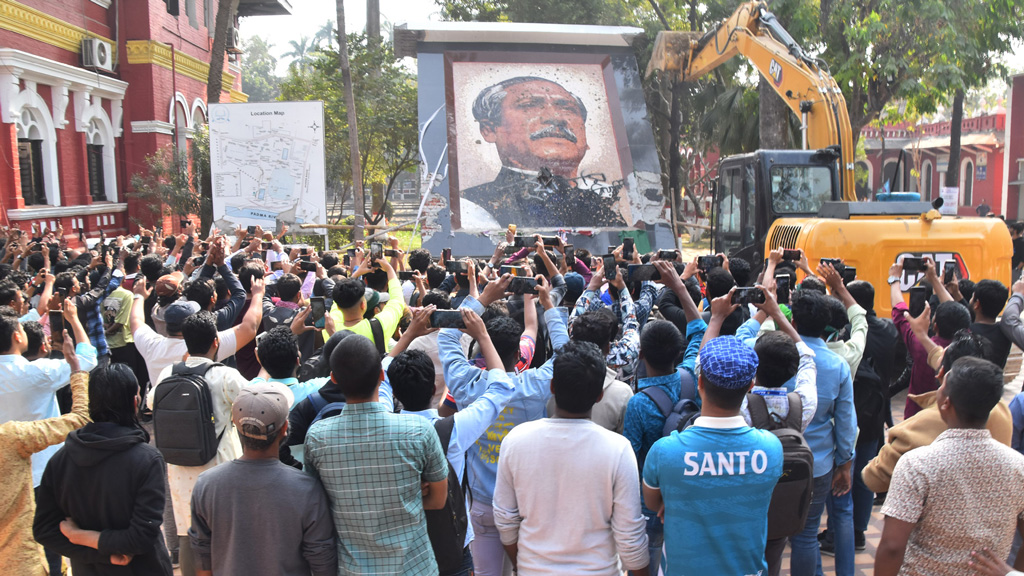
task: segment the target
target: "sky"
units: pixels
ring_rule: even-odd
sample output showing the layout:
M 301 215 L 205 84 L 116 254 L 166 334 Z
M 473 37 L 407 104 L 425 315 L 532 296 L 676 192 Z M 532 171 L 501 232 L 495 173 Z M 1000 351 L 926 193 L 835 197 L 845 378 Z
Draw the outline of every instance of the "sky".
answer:
M 271 16 L 249 17 L 242 20 L 239 27 L 243 38 L 258 36 L 265 38 L 273 45 L 271 52 L 279 60 L 277 73 L 283 75 L 287 70 L 287 62 L 280 62 L 280 55 L 291 50 L 289 40 L 299 40 L 303 35 L 311 37 L 329 20 L 334 22 L 336 18 L 336 0 L 290 0 L 293 13 L 289 16 Z M 387 23 L 418 22 L 440 19 L 439 9 L 433 0 L 379 0 L 382 30 L 386 30 Z M 345 0 L 346 29 L 350 33 L 362 31 L 365 27 L 366 13 L 366 0 Z

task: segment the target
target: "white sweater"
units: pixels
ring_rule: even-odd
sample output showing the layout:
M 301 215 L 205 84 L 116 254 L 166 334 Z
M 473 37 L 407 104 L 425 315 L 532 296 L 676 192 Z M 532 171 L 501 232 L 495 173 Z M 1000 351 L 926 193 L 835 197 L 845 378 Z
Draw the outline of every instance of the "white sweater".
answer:
M 637 462 L 629 440 L 588 420 L 549 418 L 522 424 L 512 429 L 502 441 L 493 503 L 495 524 L 504 545 L 518 543 L 518 573 L 523 576 L 544 574 L 610 576 L 620 575 L 618 558 L 627 571 L 648 566 L 648 542 L 641 507 Z

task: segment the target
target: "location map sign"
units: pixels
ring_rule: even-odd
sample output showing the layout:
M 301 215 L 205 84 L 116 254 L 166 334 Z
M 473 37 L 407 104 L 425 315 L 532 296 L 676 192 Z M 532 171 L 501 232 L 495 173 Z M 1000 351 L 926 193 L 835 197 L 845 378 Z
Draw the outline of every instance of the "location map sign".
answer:
M 237 226 L 259 225 L 266 230 L 277 230 L 283 225 L 326 222 L 323 103 L 318 101 L 294 102 L 215 104 L 209 105 L 210 125 L 210 153 L 214 220 L 220 230 L 229 230 Z

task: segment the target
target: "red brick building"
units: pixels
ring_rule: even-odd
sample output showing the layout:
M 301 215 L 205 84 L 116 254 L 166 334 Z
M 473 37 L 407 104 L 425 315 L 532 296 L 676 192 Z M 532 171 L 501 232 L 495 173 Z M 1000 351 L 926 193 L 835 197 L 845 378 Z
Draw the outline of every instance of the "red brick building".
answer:
M 962 215 L 976 215 L 975 208 L 984 203 L 995 213 L 1012 220 L 1024 220 L 1024 205 L 1021 201 L 1024 172 L 1024 74 L 1011 79 L 1011 95 L 1008 101 L 1009 110 L 999 108 L 992 113 L 965 119 L 962 123 L 958 213 Z M 861 133 L 867 158 L 857 162 L 859 173 L 867 172 L 867 182 L 858 181 L 858 196 L 870 197 L 895 177 L 895 185 L 891 190 L 920 192 L 923 199 L 930 200 L 938 196 L 944 183 L 949 160 L 950 121 L 915 126 L 901 125 L 887 125 L 884 134 L 877 128 L 864 128 Z M 898 162 L 901 150 L 904 154 L 903 164 Z
M 146 171 L 145 157 L 173 143 L 185 151 L 196 127 L 206 122 L 206 87 L 218 0 L 85 0 L 67 3 L 53 0 L 0 0 L 0 157 L 0 222 L 28 230 L 33 222 L 51 228 L 61 223 L 70 242 L 83 230 L 91 238 L 103 230 L 110 236 L 134 231 L 136 221 L 148 221 L 148 214 L 128 195 L 131 175 Z M 241 91 L 241 67 L 226 53 L 220 102 L 243 102 L 248 98 Z M 237 16 L 289 14 L 289 0 L 241 0 Z M 170 231 L 178 218 L 168 218 L 161 224 Z M 180 14 L 168 13 L 175 4 Z

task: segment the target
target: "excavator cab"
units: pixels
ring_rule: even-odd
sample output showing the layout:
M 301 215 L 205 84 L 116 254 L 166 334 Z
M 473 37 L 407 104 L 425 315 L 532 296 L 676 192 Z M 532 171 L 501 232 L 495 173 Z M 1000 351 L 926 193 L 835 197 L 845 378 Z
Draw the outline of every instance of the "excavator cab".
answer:
M 726 157 L 719 164 L 717 182 L 713 193 L 712 228 L 712 251 L 746 259 L 758 269 L 766 256 L 763 252 L 768 229 L 777 218 L 814 218 L 826 202 L 842 200 L 837 162 L 840 154 L 834 148 L 815 151 L 795 150 L 760 150 L 753 153 Z

